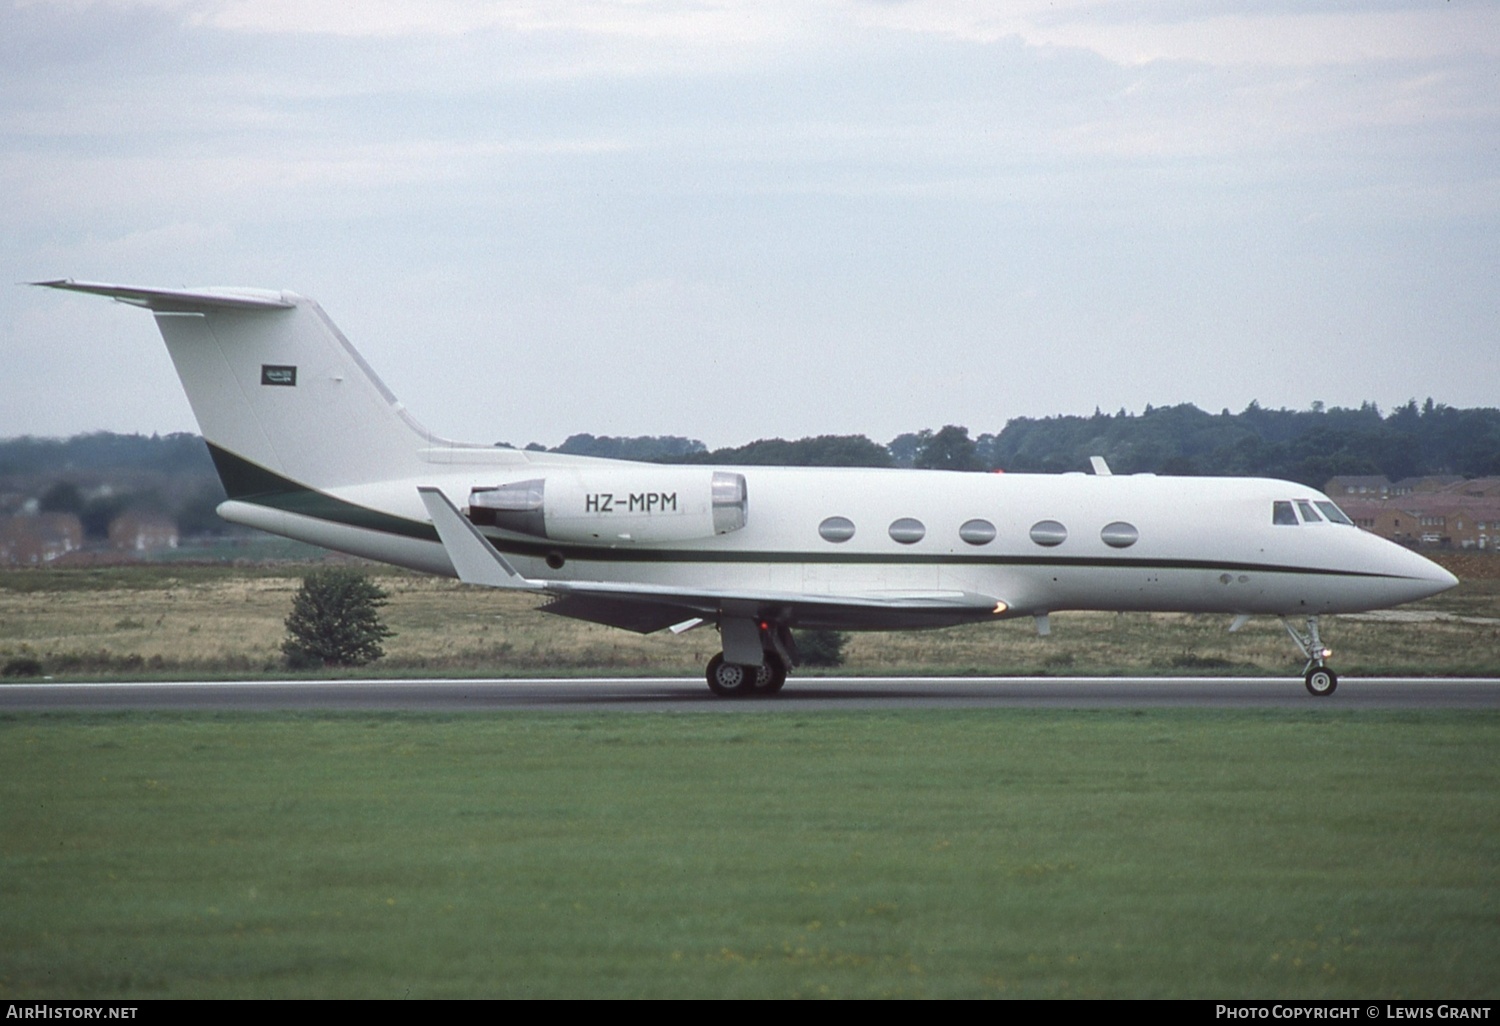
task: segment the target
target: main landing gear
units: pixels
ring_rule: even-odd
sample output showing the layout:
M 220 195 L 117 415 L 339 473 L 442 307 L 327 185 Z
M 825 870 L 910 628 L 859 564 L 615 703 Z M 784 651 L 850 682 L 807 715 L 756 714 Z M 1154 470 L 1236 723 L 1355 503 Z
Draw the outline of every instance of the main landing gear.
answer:
M 1338 679 L 1336 674 L 1326 666 L 1325 661 L 1331 654 L 1331 650 L 1324 646 L 1319 636 L 1318 617 L 1306 617 L 1306 632 L 1299 631 L 1284 617 L 1280 620 L 1296 645 L 1308 660 L 1304 672 L 1305 687 L 1314 697 L 1326 697 L 1333 694 L 1337 687 Z
M 711 659 L 705 672 L 710 691 L 721 697 L 763 697 L 777 694 L 785 684 L 790 668 L 799 662 L 794 639 L 785 624 L 739 617 L 726 617 L 718 624 L 725 649 Z
M 769 696 L 779 692 L 785 683 L 788 675 L 788 668 L 774 652 L 766 652 L 762 665 L 757 667 L 726 662 L 722 653 L 716 654 L 709 662 L 706 672 L 707 682 L 711 691 L 721 697 Z

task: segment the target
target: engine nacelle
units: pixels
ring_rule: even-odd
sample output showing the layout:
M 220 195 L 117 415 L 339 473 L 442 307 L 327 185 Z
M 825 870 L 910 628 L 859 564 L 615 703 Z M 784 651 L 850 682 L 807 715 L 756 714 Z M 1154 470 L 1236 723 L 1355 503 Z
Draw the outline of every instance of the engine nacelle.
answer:
M 742 474 L 704 469 L 646 465 L 619 469 L 557 470 L 541 478 L 472 489 L 467 516 L 475 524 L 551 540 L 606 544 L 672 542 L 706 539 L 743 528 L 747 519 L 747 488 Z

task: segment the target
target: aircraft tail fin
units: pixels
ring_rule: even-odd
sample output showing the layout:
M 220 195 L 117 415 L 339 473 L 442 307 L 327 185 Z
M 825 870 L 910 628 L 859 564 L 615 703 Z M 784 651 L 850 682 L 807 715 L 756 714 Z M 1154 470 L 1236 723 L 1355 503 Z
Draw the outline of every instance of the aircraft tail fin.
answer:
M 48 287 L 105 296 L 152 311 L 206 441 L 232 498 L 270 473 L 304 486 L 323 488 L 364 483 L 419 472 L 423 448 L 453 444 L 433 437 L 406 411 L 314 301 L 293 293 L 230 288 L 158 289 L 68 280 L 34 283 Z

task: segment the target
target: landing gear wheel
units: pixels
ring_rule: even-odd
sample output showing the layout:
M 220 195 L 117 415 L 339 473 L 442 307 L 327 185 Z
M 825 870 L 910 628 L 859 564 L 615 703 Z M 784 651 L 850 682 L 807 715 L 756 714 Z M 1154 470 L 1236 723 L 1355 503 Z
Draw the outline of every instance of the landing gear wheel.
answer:
M 1332 652 L 1323 645 L 1319 632 L 1318 617 L 1309 615 L 1306 619 L 1306 633 L 1301 632 L 1282 616 L 1281 621 L 1288 634 L 1308 661 L 1305 666 L 1305 685 L 1308 692 L 1315 697 L 1326 697 L 1333 694 L 1337 686 L 1337 675 L 1327 667 L 1324 661 Z
M 788 674 L 787 668 L 774 653 L 766 652 L 762 666 L 754 668 L 753 690 L 756 695 L 773 695 L 779 692 L 785 684 Z
M 1333 694 L 1337 686 L 1337 675 L 1325 667 L 1314 667 L 1308 671 L 1305 677 L 1305 685 L 1308 692 L 1315 697 L 1325 697 Z
M 755 668 L 726 662 L 720 652 L 709 661 L 706 671 L 706 677 L 709 688 L 715 694 L 721 697 L 741 697 L 749 695 L 755 689 L 757 673 Z

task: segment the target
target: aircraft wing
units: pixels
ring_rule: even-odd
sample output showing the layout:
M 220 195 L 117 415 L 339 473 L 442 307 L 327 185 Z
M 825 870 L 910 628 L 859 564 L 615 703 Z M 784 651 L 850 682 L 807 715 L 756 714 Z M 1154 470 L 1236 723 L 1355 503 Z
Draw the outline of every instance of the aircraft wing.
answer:
M 419 492 L 457 575 L 465 583 L 532 592 L 553 597 L 542 609 L 556 614 L 647 633 L 699 619 L 715 619 L 725 615 L 754 618 L 770 616 L 800 625 L 855 629 L 880 626 L 940 626 L 993 618 L 1013 612 L 996 597 L 961 591 L 885 591 L 840 595 L 772 591 L 736 591 L 638 583 L 591 581 L 546 581 L 526 578 L 466 519 L 438 488 L 420 487 Z

